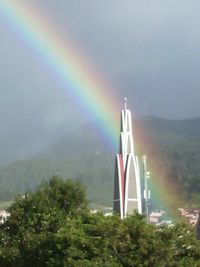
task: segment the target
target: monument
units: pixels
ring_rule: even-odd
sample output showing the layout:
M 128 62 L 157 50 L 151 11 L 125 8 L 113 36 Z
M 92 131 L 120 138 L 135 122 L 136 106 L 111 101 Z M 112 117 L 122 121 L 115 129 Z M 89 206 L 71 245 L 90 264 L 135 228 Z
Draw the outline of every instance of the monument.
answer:
M 143 212 L 142 207 L 142 203 L 144 195 L 142 191 L 140 175 L 140 169 L 139 165 L 138 158 L 135 154 L 134 145 L 134 141 L 132 129 L 132 120 L 131 111 L 127 107 L 127 101 L 125 97 L 124 108 L 121 112 L 120 138 L 119 145 L 119 152 L 116 156 L 115 165 L 115 170 L 114 193 L 114 205 L 113 209 L 114 213 L 118 213 L 122 219 L 136 211 L 140 214 L 144 213 Z

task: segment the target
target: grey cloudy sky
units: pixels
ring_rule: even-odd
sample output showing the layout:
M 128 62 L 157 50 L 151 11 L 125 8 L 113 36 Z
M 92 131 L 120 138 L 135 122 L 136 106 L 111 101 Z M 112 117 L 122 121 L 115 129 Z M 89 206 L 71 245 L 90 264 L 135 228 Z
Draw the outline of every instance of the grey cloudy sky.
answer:
M 151 1 L 137 1 L 131 0 L 121 1 L 117 0 L 103 1 L 95 1 L 88 0 L 84 1 L 65 1 L 51 2 L 51 18 L 58 12 L 60 15 L 60 24 L 67 25 L 70 29 L 74 37 L 91 57 L 99 70 L 111 83 L 116 90 L 120 91 L 121 96 L 127 95 L 133 105 L 138 113 L 151 114 L 163 117 L 172 118 L 182 118 L 195 117 L 200 115 L 199 99 L 200 94 L 199 69 L 200 55 L 199 51 L 200 45 L 200 22 L 199 13 L 200 3 L 197 1 L 183 1 L 179 0 L 173 1 L 170 0 L 166 1 L 155 0 Z
M 35 5 L 39 8 L 64 37 L 69 31 L 75 42 L 89 59 L 102 76 L 110 83 L 119 97 L 127 96 L 131 104 L 138 114 L 146 114 L 169 118 L 187 118 L 200 116 L 200 107 L 199 103 L 200 91 L 200 19 L 199 14 L 200 2 L 193 0 L 188 1 L 180 0 L 145 0 L 72 0 L 34 0 Z M 59 130 L 67 123 L 72 123 L 72 114 L 78 123 L 85 121 L 79 111 L 72 110 L 71 101 L 67 101 L 62 85 L 59 80 L 49 74 L 48 68 L 27 42 L 0 14 L 0 96 L 1 140 L 14 140 L 13 145 L 21 136 L 22 144 L 25 137 L 34 140 L 38 145 Z M 34 142 L 30 144 L 30 151 Z

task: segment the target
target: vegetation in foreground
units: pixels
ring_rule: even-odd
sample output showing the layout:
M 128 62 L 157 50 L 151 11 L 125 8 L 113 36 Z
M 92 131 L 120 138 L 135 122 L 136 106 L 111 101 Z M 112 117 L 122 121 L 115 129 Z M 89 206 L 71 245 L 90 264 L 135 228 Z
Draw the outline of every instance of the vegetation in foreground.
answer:
M 88 208 L 88 204 L 84 188 L 80 183 L 72 180 L 63 181 L 58 177 L 53 177 L 51 180 L 40 185 L 37 191 L 28 193 L 22 196 L 18 196 L 9 208 L 10 216 L 1 226 L 0 231 L 0 267 L 34 267 L 89 266 L 110 267 L 114 266 L 139 267 L 152 266 L 159 267 L 190 267 L 200 266 L 200 242 L 197 240 L 193 231 L 188 225 L 178 224 L 172 227 L 163 227 L 159 228 L 146 224 L 144 218 L 137 214 L 122 220 L 117 216 L 105 217 L 102 213 L 91 214 Z

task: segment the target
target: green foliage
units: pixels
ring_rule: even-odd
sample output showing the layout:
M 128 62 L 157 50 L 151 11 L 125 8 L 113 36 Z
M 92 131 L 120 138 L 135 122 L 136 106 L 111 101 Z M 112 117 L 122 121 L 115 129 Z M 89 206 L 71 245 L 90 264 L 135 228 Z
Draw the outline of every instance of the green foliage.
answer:
M 54 177 L 48 182 L 41 184 L 35 192 L 29 192 L 23 196 L 18 196 L 9 209 L 11 216 L 0 226 L 0 267 L 30 267 L 34 266 L 41 267 L 59 267 L 66 266 L 75 267 L 79 266 L 118 267 L 197 267 L 200 263 L 200 242 L 196 239 L 193 231 L 189 226 L 181 224 L 170 227 L 156 227 L 147 224 L 141 215 L 135 214 L 123 220 L 121 220 L 117 215 L 105 217 L 102 213 L 91 214 L 87 208 L 87 202 L 84 189 L 79 182 L 69 180 L 63 181 L 58 177 Z

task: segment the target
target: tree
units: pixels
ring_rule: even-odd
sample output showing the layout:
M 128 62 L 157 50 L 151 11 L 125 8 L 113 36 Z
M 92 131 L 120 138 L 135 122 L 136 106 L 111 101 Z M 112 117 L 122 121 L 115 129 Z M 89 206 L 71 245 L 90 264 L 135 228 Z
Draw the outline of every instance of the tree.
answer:
M 196 267 L 200 266 L 200 242 L 196 238 L 193 229 L 186 225 L 182 224 L 178 224 L 172 227 L 157 227 L 147 224 L 142 216 L 137 213 L 122 220 L 116 215 L 107 217 L 100 213 L 94 214 L 90 213 L 87 205 L 87 201 L 84 189 L 79 182 L 71 180 L 62 181 L 59 177 L 54 177 L 48 182 L 44 183 L 34 192 L 29 192 L 23 196 L 18 196 L 10 208 L 10 217 L 0 226 L 0 267 L 66 267 L 64 266 L 74 267 L 80 266 L 87 267 L 181 267 Z
M 18 266 L 15 262 L 20 262 L 20 266 L 26 266 L 27 262 L 30 262 L 30 266 L 36 265 L 40 267 L 40 261 L 42 265 L 40 246 L 48 241 L 47 240 L 51 239 L 53 234 L 58 232 L 61 227 L 67 224 L 67 218 L 86 211 L 87 209 L 87 202 L 85 190 L 79 181 L 68 180 L 64 181 L 55 176 L 48 182 L 42 183 L 36 192 L 29 192 L 24 195 L 19 195 L 9 209 L 10 216 L 1 227 L 1 238 L 0 263 L 6 257 L 11 264 L 7 266 Z M 10 249 L 7 257 L 4 253 L 4 251 L 8 252 L 7 249 Z M 32 259 L 33 265 L 31 265 L 31 261 Z

